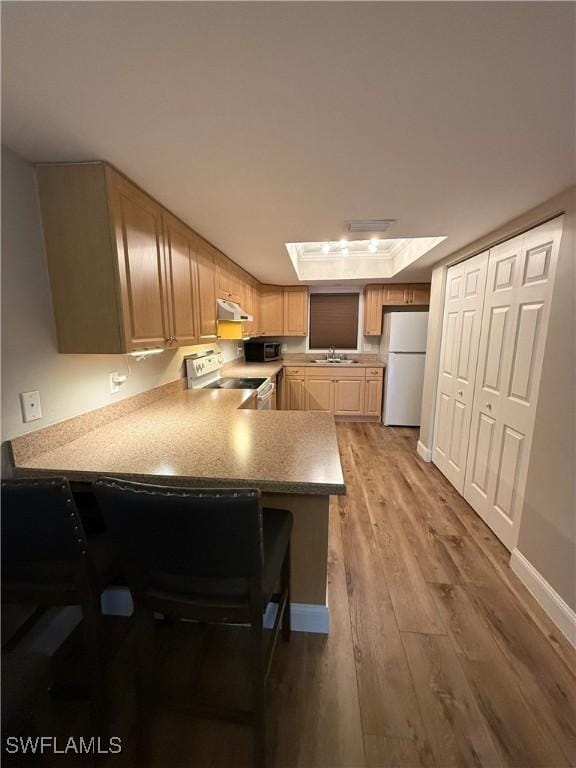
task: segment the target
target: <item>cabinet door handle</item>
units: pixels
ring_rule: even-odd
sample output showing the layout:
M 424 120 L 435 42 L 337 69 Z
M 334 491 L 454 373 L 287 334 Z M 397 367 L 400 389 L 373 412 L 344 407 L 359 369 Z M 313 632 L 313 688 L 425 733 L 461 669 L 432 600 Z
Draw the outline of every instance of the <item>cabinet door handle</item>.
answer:
M 491 403 L 486 403 L 485 406 L 487 410 L 492 410 L 492 406 Z
M 463 391 L 461 390 L 460 389 L 457 393 L 457 394 L 459 397 L 463 397 Z

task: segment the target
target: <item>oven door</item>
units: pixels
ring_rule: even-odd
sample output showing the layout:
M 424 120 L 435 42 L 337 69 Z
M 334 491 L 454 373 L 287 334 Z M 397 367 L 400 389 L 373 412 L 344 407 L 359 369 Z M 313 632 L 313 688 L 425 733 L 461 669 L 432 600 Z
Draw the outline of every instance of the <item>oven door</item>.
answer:
M 258 391 L 256 399 L 256 410 L 272 410 L 275 389 L 275 385 L 273 381 L 269 381 L 263 388 Z

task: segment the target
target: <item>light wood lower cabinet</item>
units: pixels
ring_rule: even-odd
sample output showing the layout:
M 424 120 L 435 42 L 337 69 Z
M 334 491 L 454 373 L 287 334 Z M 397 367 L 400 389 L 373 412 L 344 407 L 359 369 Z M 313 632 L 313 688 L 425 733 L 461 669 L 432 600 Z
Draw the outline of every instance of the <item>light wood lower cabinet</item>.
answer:
M 285 377 L 282 385 L 283 389 L 282 397 L 283 401 L 282 406 L 284 410 L 306 410 L 305 381 L 303 377 L 299 378 Z
M 367 378 L 365 384 L 364 414 L 367 415 L 380 417 L 382 412 L 383 379 L 381 377 L 377 378 Z
M 338 416 L 360 416 L 364 415 L 365 401 L 364 403 L 365 379 L 363 376 L 352 378 L 338 379 L 334 380 L 335 388 L 334 414 Z
M 306 395 L 306 410 L 313 412 L 321 412 L 334 413 L 334 399 L 335 383 L 332 379 L 324 378 L 309 378 L 307 377 L 305 381 Z
M 348 417 L 355 418 L 368 417 L 372 420 L 381 418 L 383 369 L 376 367 L 347 367 L 337 371 L 328 366 L 290 366 L 285 368 L 282 408 L 288 410 L 303 410 L 328 413 L 341 418 Z

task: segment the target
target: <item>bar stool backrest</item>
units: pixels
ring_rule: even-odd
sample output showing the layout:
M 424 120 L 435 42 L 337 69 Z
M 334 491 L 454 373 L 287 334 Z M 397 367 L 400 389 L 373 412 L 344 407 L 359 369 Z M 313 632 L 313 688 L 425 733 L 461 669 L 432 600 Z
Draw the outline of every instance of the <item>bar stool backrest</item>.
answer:
M 263 535 L 261 493 L 256 489 L 192 489 L 165 487 L 101 477 L 93 486 L 109 531 L 115 538 L 128 562 L 143 571 L 186 575 L 201 578 L 238 578 L 249 579 L 261 577 L 263 565 Z

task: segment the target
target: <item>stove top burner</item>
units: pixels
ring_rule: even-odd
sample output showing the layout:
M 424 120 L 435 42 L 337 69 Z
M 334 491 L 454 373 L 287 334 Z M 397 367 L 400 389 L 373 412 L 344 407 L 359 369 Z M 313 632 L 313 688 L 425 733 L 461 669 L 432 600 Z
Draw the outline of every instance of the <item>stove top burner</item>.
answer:
M 259 388 L 266 380 L 266 378 L 219 378 L 216 382 L 207 385 L 203 388 L 228 389 L 245 389 L 254 390 Z

